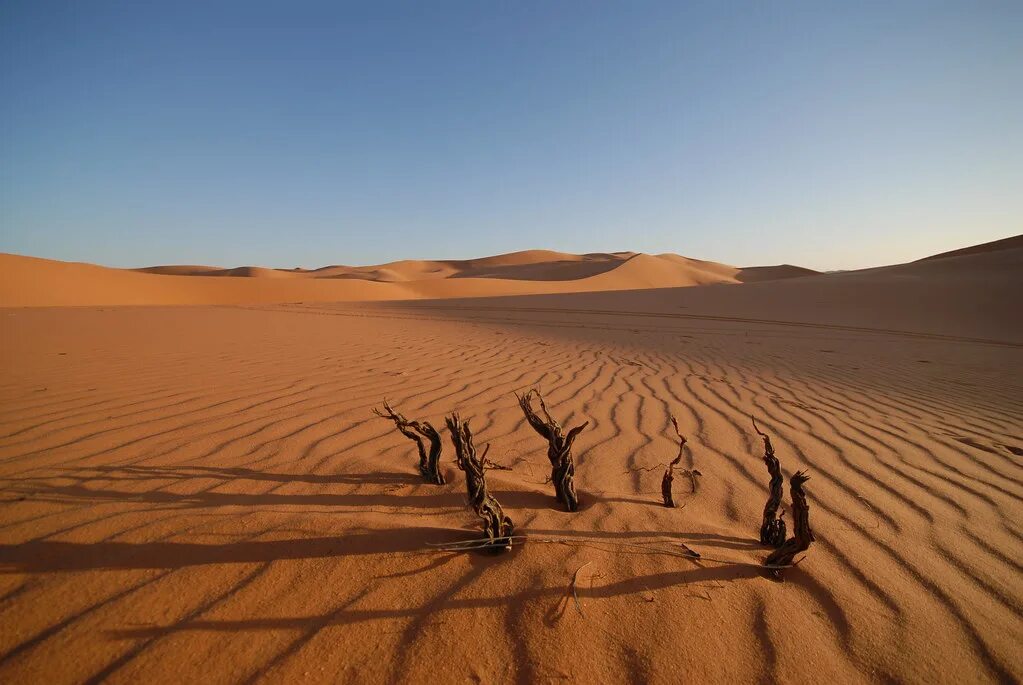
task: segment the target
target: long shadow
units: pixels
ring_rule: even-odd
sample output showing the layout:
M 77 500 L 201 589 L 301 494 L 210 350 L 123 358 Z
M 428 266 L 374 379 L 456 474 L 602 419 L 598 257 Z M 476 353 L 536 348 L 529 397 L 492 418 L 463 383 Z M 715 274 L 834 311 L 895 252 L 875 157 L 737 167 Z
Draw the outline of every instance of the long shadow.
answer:
M 446 544 L 468 537 L 465 530 L 434 527 L 412 527 L 389 530 L 378 530 L 341 536 L 300 538 L 279 540 L 249 541 L 215 544 L 180 542 L 162 542 L 135 543 L 112 541 L 89 543 L 41 540 L 12 545 L 0 545 L 0 573 L 42 573 L 89 570 L 172 569 L 213 564 L 248 563 L 358 555 L 421 552 L 428 549 L 426 542 Z
M 83 481 L 98 480 L 135 482 L 151 480 L 217 478 L 224 480 L 249 480 L 280 483 L 341 484 L 359 485 L 370 484 L 393 485 L 422 483 L 422 479 L 412 472 L 406 473 L 378 472 L 339 474 L 298 474 L 266 472 L 240 467 L 207 467 L 191 466 L 171 467 L 99 466 L 68 470 L 72 475 L 66 477 L 78 478 Z M 10 479 L 11 481 L 31 481 L 36 479 Z
M 427 543 L 448 544 L 474 535 L 464 529 L 433 527 L 408 527 L 346 534 L 342 536 L 324 536 L 287 539 L 217 543 L 201 543 L 161 541 L 144 543 L 113 541 L 82 543 L 53 540 L 35 540 L 19 544 L 0 544 L 0 573 L 45 573 L 90 570 L 172 569 L 213 564 L 248 563 L 358 555 L 423 553 L 431 551 Z M 620 533 L 580 532 L 565 530 L 529 530 L 530 535 L 551 535 L 606 539 L 609 543 L 625 538 L 651 537 L 651 533 L 629 532 Z M 690 536 L 683 533 L 657 533 L 664 536 L 685 539 Z
M 167 635 L 184 631 L 234 632 L 292 630 L 306 633 L 312 625 L 319 629 L 329 626 L 340 626 L 384 619 L 414 619 L 422 615 L 423 607 L 412 606 L 389 609 L 359 610 L 347 609 L 319 614 L 283 617 L 230 620 L 191 620 L 165 626 L 149 626 L 135 629 L 111 631 L 110 635 L 117 639 L 133 639 Z M 601 586 L 586 589 L 587 598 L 602 599 L 620 597 L 675 587 L 681 584 L 708 581 L 733 581 L 763 577 L 763 570 L 744 565 L 703 567 L 631 578 Z M 564 583 L 559 583 L 551 586 L 539 587 L 533 586 L 520 592 L 498 596 L 453 598 L 448 595 L 438 602 L 430 604 L 432 611 L 458 610 L 515 606 L 525 602 L 549 598 L 561 599 L 565 592 Z
M 797 585 L 807 592 L 826 613 L 830 621 L 836 629 L 843 644 L 848 650 L 851 646 L 851 626 L 845 611 L 839 604 L 832 592 L 819 581 L 799 567 L 785 571 L 785 582 Z
M 763 599 L 757 596 L 755 606 L 753 631 L 759 644 L 763 670 L 760 681 L 765 685 L 778 682 L 778 664 L 777 649 L 772 639 L 772 635 L 766 619 L 766 607 Z
M 88 500 L 115 502 L 161 504 L 171 504 L 189 508 L 204 508 L 230 506 L 290 505 L 351 507 L 360 506 L 390 506 L 406 508 L 463 508 L 464 496 L 456 490 L 427 495 L 378 493 L 324 494 L 233 493 L 207 491 L 192 493 L 181 493 L 162 491 L 138 491 L 90 488 L 79 485 L 42 485 L 13 491 L 29 499 L 56 501 L 69 500 L 73 501 Z
M 87 487 L 87 482 L 120 480 L 112 476 L 88 477 L 59 475 L 48 478 L 27 478 L 9 482 L 22 484 L 9 489 L 23 498 L 50 501 L 71 501 L 92 500 L 96 501 L 174 505 L 186 508 L 206 508 L 228 506 L 261 506 L 282 505 L 352 507 L 379 506 L 419 509 L 461 509 L 466 505 L 462 489 L 426 487 L 433 491 L 427 494 L 379 492 L 373 493 L 236 493 L 215 491 L 211 488 L 191 493 L 174 492 L 160 489 L 148 490 L 125 490 Z M 424 485 L 416 476 L 397 474 L 379 473 L 342 476 L 316 476 L 292 477 L 286 474 L 265 474 L 265 478 L 255 479 L 279 482 L 346 483 L 361 485 L 374 482 L 372 476 L 378 476 L 376 483 Z M 530 490 L 509 490 L 496 485 L 491 490 L 506 509 L 548 509 L 562 511 L 553 494 Z M 147 476 L 131 476 L 119 479 L 140 482 L 176 476 L 182 481 L 203 479 L 208 476 L 195 474 L 163 476 L 146 469 Z M 634 501 L 644 504 L 655 504 L 651 501 L 608 498 L 585 492 L 581 510 L 600 502 Z M 50 484 L 49 479 L 76 480 L 76 484 Z M 219 476 L 228 482 L 235 477 Z M 176 474 L 174 469 L 166 469 L 169 474 Z M 226 470 L 210 469 L 220 474 Z
M 452 601 L 453 597 L 469 587 L 486 572 L 488 565 L 477 563 L 467 573 L 463 574 L 433 597 L 414 611 L 414 618 L 404 629 L 398 641 L 400 646 L 397 657 L 394 661 L 390 682 L 409 682 L 407 675 L 410 661 L 414 661 L 417 656 L 416 643 L 429 624 L 435 621 L 437 613 Z

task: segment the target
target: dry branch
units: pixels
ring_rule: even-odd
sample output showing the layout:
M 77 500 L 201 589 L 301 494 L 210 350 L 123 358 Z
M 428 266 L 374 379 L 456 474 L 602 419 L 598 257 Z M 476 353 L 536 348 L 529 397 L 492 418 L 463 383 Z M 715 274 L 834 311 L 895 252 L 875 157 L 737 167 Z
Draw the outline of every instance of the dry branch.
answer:
M 461 421 L 456 412 L 445 420 L 455 449 L 457 466 L 465 473 L 465 482 L 469 505 L 482 520 L 483 530 L 488 540 L 486 547 L 497 547 L 510 548 L 512 543 L 513 524 L 510 518 L 504 514 L 502 507 L 494 496 L 488 490 L 485 475 L 489 444 L 481 457 L 477 455 L 468 421 Z
M 764 508 L 762 525 L 760 531 L 760 540 L 762 544 L 777 548 L 785 542 L 786 534 L 786 525 L 783 518 L 784 512 L 779 515 L 778 510 L 781 504 L 784 480 L 780 468 L 780 463 L 776 456 L 769 436 L 758 428 L 754 417 L 753 426 L 758 435 L 762 437 L 765 451 L 763 458 L 771 477 L 769 497 Z
M 809 523 L 809 510 L 803 485 L 810 477 L 801 471 L 792 475 L 790 479 L 790 494 L 792 502 L 794 536 L 785 541 L 781 546 L 770 554 L 764 562 L 764 566 L 787 566 L 791 565 L 796 554 L 807 550 L 815 539 Z M 775 569 L 771 572 L 776 576 L 780 576 L 780 570 Z
M 674 478 L 674 469 L 681 461 L 685 444 L 688 440 L 681 434 L 676 419 L 672 413 L 670 420 L 679 439 L 679 443 L 678 454 L 668 465 L 662 479 L 662 495 L 664 506 L 674 508 L 675 506 L 672 493 L 672 485 Z M 695 493 L 695 481 L 693 481 L 693 489 Z
M 569 430 L 566 435 L 558 422 L 552 418 L 540 393 L 533 389 L 521 396 L 515 395 L 528 423 L 539 435 L 548 441 L 548 458 L 552 466 L 551 480 L 554 484 L 556 497 L 568 510 L 573 512 L 578 510 L 578 499 L 574 485 L 574 462 L 571 450 L 573 443 L 580 432 L 588 425 L 588 421 Z M 536 395 L 544 418 L 537 415 L 532 406 L 532 397 Z
M 393 421 L 398 431 L 408 438 L 416 443 L 419 456 L 419 471 L 428 483 L 443 485 L 445 481 L 439 467 L 442 444 L 441 438 L 437 430 L 428 422 L 410 421 L 403 415 L 393 410 L 385 399 L 383 403 L 383 411 L 374 408 L 374 413 L 378 416 Z M 429 441 L 430 446 L 428 451 L 423 439 Z
M 681 433 L 675 416 L 670 414 L 670 419 L 679 440 L 679 448 L 677 456 L 668 464 L 662 480 L 661 489 L 664 506 L 672 508 L 676 506 L 673 498 L 672 491 L 675 469 L 681 461 L 687 440 Z M 680 469 L 680 471 L 690 479 L 690 492 L 695 495 L 698 485 L 697 477 L 702 475 L 700 471 L 695 469 Z

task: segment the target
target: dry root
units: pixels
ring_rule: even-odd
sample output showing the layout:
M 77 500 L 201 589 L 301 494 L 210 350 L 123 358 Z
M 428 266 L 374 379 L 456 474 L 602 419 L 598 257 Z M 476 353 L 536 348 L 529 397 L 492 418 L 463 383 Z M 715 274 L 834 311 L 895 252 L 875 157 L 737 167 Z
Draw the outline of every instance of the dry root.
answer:
M 755 430 L 763 439 L 765 452 L 763 458 L 771 477 L 769 497 L 764 508 L 762 525 L 760 531 L 760 540 L 762 544 L 778 548 L 785 542 L 786 534 L 786 525 L 783 518 L 784 512 L 779 515 L 778 510 L 781 504 L 784 480 L 780 468 L 780 464 L 776 456 L 769 436 L 759 430 L 753 417 L 753 425 Z
M 437 430 L 428 422 L 410 421 L 403 415 L 393 410 L 385 399 L 383 403 L 383 411 L 377 409 L 373 410 L 376 415 L 393 421 L 398 431 L 408 438 L 416 443 L 419 456 L 419 470 L 426 482 L 439 485 L 444 485 L 445 481 L 439 467 L 442 444 L 441 438 Z M 427 450 L 424 439 L 429 441 L 429 450 Z
M 483 531 L 488 539 L 487 547 L 495 547 L 510 548 L 512 543 L 510 537 L 513 533 L 513 524 L 510 518 L 504 514 L 502 507 L 497 500 L 488 490 L 485 475 L 488 446 L 481 457 L 477 456 L 468 420 L 462 422 L 456 412 L 445 420 L 455 449 L 457 465 L 464 472 L 468 504 L 482 521 Z
M 764 562 L 764 566 L 786 566 L 791 565 L 796 554 L 806 551 L 815 539 L 809 523 L 809 508 L 807 503 L 803 485 L 810 477 L 801 471 L 792 475 L 790 479 L 790 494 L 792 501 L 794 536 L 785 541 L 780 547 L 770 554 Z M 780 570 L 773 570 L 775 576 L 780 576 Z
M 568 511 L 577 511 L 579 504 L 574 485 L 574 462 L 571 450 L 573 443 L 580 432 L 588 425 L 588 421 L 564 433 L 559 423 L 551 417 L 540 393 L 535 390 L 530 390 L 524 395 L 516 397 L 528 423 L 539 435 L 548 441 L 548 457 L 552 467 L 551 480 L 554 484 L 556 497 Z M 537 415 L 532 406 L 532 398 L 536 394 L 544 419 Z

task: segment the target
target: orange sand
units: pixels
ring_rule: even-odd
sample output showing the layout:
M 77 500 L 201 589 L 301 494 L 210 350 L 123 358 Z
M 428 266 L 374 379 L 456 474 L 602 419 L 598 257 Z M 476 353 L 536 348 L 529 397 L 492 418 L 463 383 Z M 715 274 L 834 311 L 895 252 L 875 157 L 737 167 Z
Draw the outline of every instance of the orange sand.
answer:
M 735 285 L 737 273 L 672 257 L 620 256 L 615 267 L 569 280 L 569 267 L 522 259 L 533 279 L 514 280 L 515 264 L 493 262 L 424 279 L 422 265 L 387 268 L 409 280 L 172 276 L 4 256 L 2 303 L 91 306 L 0 309 L 0 682 L 72 683 L 107 678 L 113 682 L 480 682 L 1019 681 L 1023 676 L 1023 509 L 1022 246 L 1009 246 L 882 269 Z M 492 443 L 491 458 L 512 470 L 489 472 L 491 487 L 528 542 L 501 556 L 430 551 L 429 544 L 477 536 L 447 442 L 443 459 L 448 486 L 422 484 L 411 444 L 370 411 L 384 396 L 406 414 L 438 423 L 452 409 L 471 419 L 479 444 Z M 766 554 L 756 540 L 768 479 L 748 417 L 752 412 L 771 433 L 785 474 L 806 468 L 815 545 L 780 584 L 756 567 Z M 544 446 L 524 424 L 512 392 L 541 385 L 553 413 L 567 422 L 591 421 L 575 448 L 582 511 L 565 514 L 554 503 Z M 717 273 L 720 286 L 397 303 L 312 302 L 334 295 L 456 297 L 618 276 L 643 257 L 627 288 L 670 275 L 695 281 Z M 674 456 L 668 413 L 675 413 L 691 447 L 683 463 L 705 474 L 695 496 L 676 478 L 677 510 L 659 506 L 660 464 Z M 681 542 L 705 555 L 700 563 L 667 553 Z M 221 306 L 165 307 L 153 305 L 209 301 Z M 554 260 L 601 268 L 583 258 Z
M 215 304 L 403 300 L 622 290 L 743 282 L 748 279 L 765 280 L 817 273 L 788 266 L 745 269 L 673 255 L 652 255 L 629 253 L 576 255 L 536 250 L 467 261 L 405 261 L 370 267 L 331 266 L 311 271 L 284 270 L 250 266 L 227 269 L 204 266 L 170 266 L 133 270 L 114 269 L 86 264 L 60 262 L 0 253 L 0 306 L 62 306 L 140 304 Z

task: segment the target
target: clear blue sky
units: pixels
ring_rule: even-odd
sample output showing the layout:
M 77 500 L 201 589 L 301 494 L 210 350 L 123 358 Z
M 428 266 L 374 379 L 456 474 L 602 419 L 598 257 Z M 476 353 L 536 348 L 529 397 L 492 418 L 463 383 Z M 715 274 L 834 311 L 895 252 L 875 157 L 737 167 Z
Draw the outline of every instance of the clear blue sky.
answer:
M 364 2 L 7 2 L 0 3 L 0 251 L 120 266 L 178 263 L 284 266 L 375 263 L 402 258 L 461 258 L 539 247 L 576 252 L 622 250 L 672 252 L 742 265 L 787 262 L 828 270 L 894 262 L 1023 232 L 1023 2 L 707 2 Z

